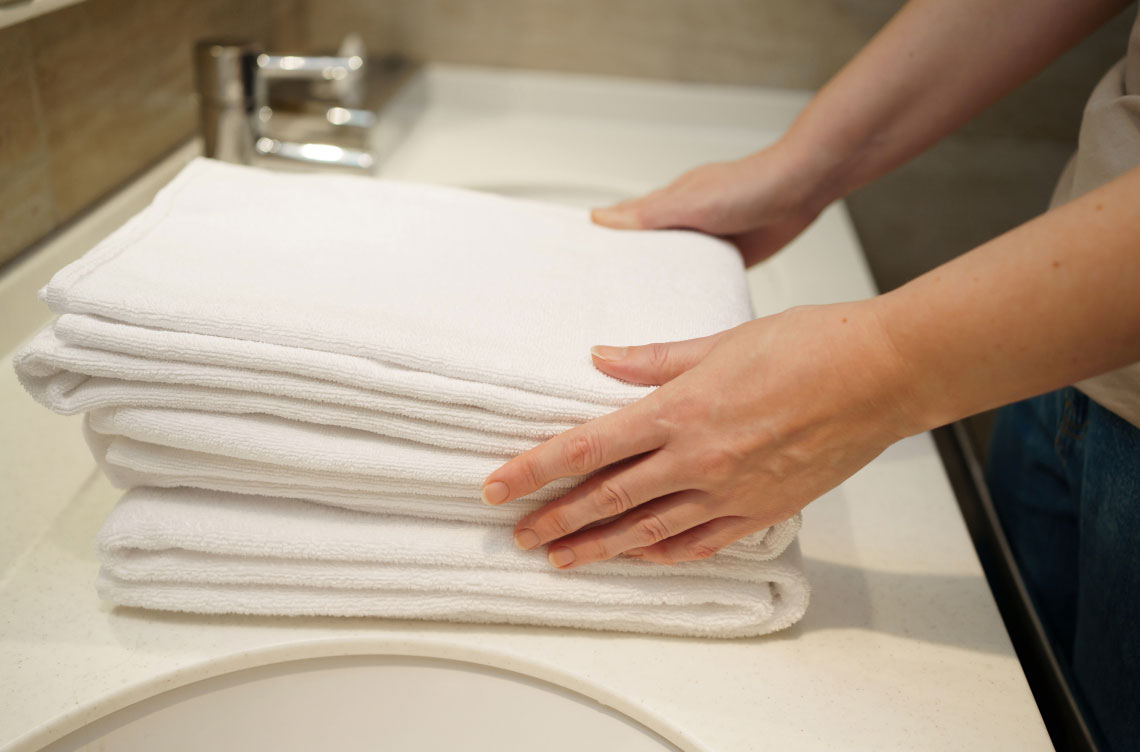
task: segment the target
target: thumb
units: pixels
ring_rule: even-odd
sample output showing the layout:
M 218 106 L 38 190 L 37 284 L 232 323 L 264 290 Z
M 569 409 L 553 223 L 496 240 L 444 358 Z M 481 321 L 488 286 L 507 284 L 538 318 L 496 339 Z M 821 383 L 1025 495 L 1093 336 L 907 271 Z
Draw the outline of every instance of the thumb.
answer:
M 723 333 L 676 342 L 627 347 L 597 346 L 591 348 L 594 365 L 603 373 L 631 383 L 649 385 L 661 385 L 673 379 L 698 364 L 709 352 Z
M 632 199 L 608 207 L 592 209 L 590 218 L 596 224 L 614 229 L 631 230 L 642 230 L 659 229 L 668 225 L 673 218 L 667 206 L 667 193 L 659 190 L 644 196 Z

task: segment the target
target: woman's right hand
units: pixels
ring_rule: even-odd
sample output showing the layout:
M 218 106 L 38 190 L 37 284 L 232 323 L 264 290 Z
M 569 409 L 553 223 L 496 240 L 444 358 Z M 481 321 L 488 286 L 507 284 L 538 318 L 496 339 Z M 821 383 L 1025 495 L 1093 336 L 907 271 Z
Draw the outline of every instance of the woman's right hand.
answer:
M 779 142 L 772 147 L 735 161 L 704 165 L 685 173 L 668 186 L 641 197 L 592 211 L 592 219 L 598 224 L 617 229 L 649 229 L 686 228 L 725 238 L 737 245 L 748 267 L 763 260 L 782 248 L 804 230 L 833 198 L 818 187 L 825 182 L 814 178 L 814 169 Z

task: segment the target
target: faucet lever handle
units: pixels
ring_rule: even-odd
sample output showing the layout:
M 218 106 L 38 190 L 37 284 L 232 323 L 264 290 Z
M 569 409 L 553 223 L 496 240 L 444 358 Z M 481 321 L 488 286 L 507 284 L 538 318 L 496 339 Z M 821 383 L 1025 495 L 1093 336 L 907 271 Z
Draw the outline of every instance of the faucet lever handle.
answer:
M 281 55 L 261 53 L 256 58 L 256 69 L 261 76 L 270 79 L 305 79 L 334 81 L 343 80 L 363 69 L 365 59 L 356 55 L 344 57 L 330 56 Z

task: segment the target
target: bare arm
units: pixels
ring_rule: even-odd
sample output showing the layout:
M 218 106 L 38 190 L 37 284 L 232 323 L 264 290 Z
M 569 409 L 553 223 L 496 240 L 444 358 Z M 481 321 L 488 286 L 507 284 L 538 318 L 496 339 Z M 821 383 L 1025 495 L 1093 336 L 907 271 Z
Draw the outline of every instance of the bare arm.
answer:
M 873 301 L 908 373 L 903 379 L 913 393 L 918 430 L 926 430 L 977 412 L 1051 390 L 1140 360 L 1140 170 L 1139 166 L 1101 188 L 1013 230 Z
M 1124 0 L 911 0 L 868 45 L 821 90 L 777 145 L 736 161 L 703 166 L 685 174 L 667 188 L 594 213 L 595 221 L 612 227 L 634 229 L 687 227 L 734 239 L 750 265 L 772 254 L 801 232 L 827 204 L 904 163 L 951 132 L 1038 71 L 1129 3 Z
M 1130 3 L 1121 0 L 911 0 L 863 50 L 824 87 L 797 120 L 785 139 L 789 148 L 798 153 L 795 159 L 809 164 L 831 198 L 837 198 L 881 176 L 930 147 L 1035 74 Z

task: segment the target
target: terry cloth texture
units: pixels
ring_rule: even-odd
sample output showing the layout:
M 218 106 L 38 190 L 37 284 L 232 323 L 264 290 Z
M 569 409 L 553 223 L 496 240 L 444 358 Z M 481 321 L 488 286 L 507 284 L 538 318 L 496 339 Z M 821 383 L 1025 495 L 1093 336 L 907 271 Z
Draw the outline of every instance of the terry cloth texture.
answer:
M 742 637 L 778 630 L 797 621 L 806 607 L 808 593 L 794 545 L 775 560 L 761 563 L 738 559 L 726 550 L 713 559 L 670 568 L 629 559 L 586 565 L 570 572 L 552 571 L 541 552 L 522 552 L 498 529 L 452 522 L 352 512 L 297 501 L 260 497 L 239 497 L 190 489 L 167 490 L 144 488 L 130 491 L 110 514 L 97 539 L 103 566 L 97 585 L 105 598 L 128 605 L 208 613 L 375 616 L 564 626 L 695 636 Z
M 807 588 L 792 550 L 798 517 L 736 543 L 713 559 L 668 569 L 625 560 L 568 572 L 551 571 L 540 553 L 515 551 L 509 529 L 522 515 L 566 492 L 583 479 L 567 478 L 512 504 L 491 508 L 478 500 L 481 481 L 508 457 L 650 393 L 597 372 L 588 355 L 590 345 L 679 340 L 712 334 L 750 319 L 750 303 L 739 255 L 725 243 L 689 232 L 628 233 L 593 226 L 581 211 L 454 189 L 344 176 L 283 174 L 197 159 L 140 214 L 53 278 L 40 294 L 59 317 L 16 355 L 17 374 L 34 399 L 62 414 L 86 413 L 87 441 L 110 479 L 130 491 L 100 533 L 101 593 L 117 603 L 155 608 L 215 612 L 369 615 L 566 625 L 696 635 L 760 634 L 795 622 L 806 607 Z

